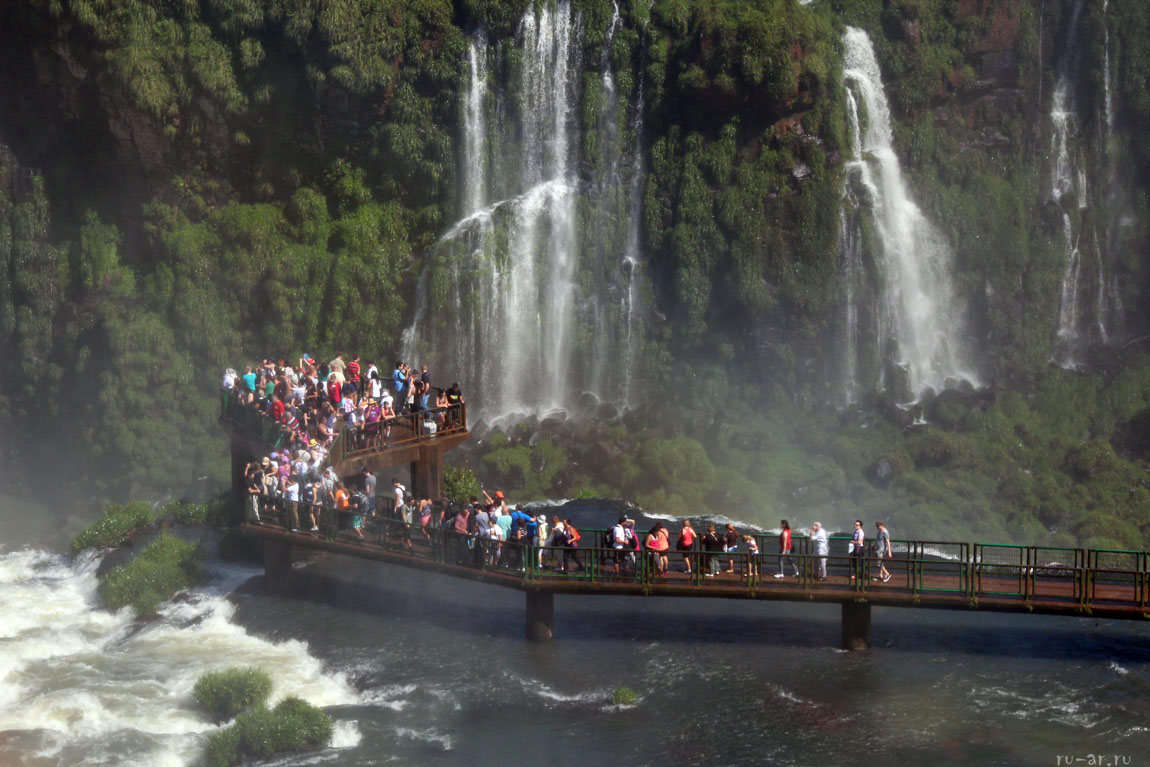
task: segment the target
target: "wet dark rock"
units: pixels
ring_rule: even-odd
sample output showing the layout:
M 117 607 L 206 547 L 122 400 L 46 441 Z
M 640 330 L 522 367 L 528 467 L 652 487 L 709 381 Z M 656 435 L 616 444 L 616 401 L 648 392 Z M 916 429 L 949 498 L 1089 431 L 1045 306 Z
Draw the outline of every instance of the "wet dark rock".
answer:
M 909 370 L 903 365 L 888 361 L 885 366 L 885 376 L 887 383 L 887 392 L 899 402 L 906 402 L 912 400 L 914 396 L 910 386 L 910 377 Z
M 614 403 L 604 402 L 597 409 L 595 415 L 596 420 L 605 422 L 617 420 L 620 416 L 620 410 Z
M 933 388 L 934 387 L 927 386 L 920 392 L 918 402 L 924 412 L 928 409 L 937 396 L 937 394 Z
M 96 574 L 99 579 L 117 567 L 128 564 L 133 559 L 134 553 L 133 547 L 129 546 L 122 546 L 111 550 L 104 556 L 97 569 Z
M 576 403 L 580 409 L 590 412 L 594 412 L 598 407 L 600 403 L 599 398 L 594 394 L 590 392 L 581 392 Z
M 474 439 L 479 440 L 486 438 L 491 431 L 490 425 L 484 419 L 480 419 L 475 422 L 468 424 L 468 430 Z

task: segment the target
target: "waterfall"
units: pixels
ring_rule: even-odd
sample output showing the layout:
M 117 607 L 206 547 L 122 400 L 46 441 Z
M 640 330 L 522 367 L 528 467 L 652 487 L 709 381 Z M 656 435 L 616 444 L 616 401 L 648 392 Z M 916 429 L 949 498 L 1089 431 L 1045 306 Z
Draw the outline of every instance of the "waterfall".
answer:
M 1088 205 L 1088 192 L 1084 166 L 1077 150 L 1070 145 L 1078 136 L 1078 117 L 1073 82 L 1078 66 L 1078 27 L 1084 0 L 1077 0 L 1072 10 L 1066 33 L 1066 41 L 1052 98 L 1050 117 L 1051 131 L 1051 174 L 1048 200 L 1062 210 L 1066 262 L 1060 287 L 1059 315 L 1053 359 L 1065 367 L 1075 367 L 1082 343 L 1079 291 L 1081 286 L 1082 258 L 1079 245 L 1081 233 L 1075 226 L 1070 213 L 1077 214 Z
M 871 211 L 881 247 L 880 261 L 881 283 L 878 332 L 879 352 L 885 362 L 894 364 L 904 382 L 885 380 L 884 384 L 916 397 L 926 386 L 942 389 L 948 377 L 974 378 L 962 354 L 963 315 L 951 289 L 952 255 L 941 235 L 911 199 L 903 178 L 899 160 L 894 150 L 889 107 L 871 41 L 864 31 L 849 27 L 845 30 L 844 78 L 848 93 L 848 111 L 852 111 L 852 157 L 847 169 L 860 188 L 860 195 Z
M 481 30 L 473 36 L 468 46 L 469 86 L 466 96 L 464 110 L 464 193 L 461 209 L 464 214 L 469 215 L 484 207 L 486 188 L 486 143 L 485 112 L 487 93 L 487 42 Z
M 626 286 L 622 299 L 622 308 L 624 316 L 624 332 L 622 400 L 625 405 L 634 405 L 635 395 L 633 390 L 640 345 L 638 319 L 642 313 L 640 286 L 643 277 L 641 245 L 642 185 L 644 175 L 643 152 L 643 119 L 645 104 L 645 72 L 647 35 L 648 29 L 645 23 L 640 43 L 640 61 L 636 103 L 631 127 L 633 139 L 631 174 L 629 184 L 628 206 L 629 210 L 627 242 L 621 266 L 622 275 Z M 647 11 L 654 3 L 650 0 Z
M 619 170 L 627 155 L 616 111 L 622 112 L 624 89 L 611 66 L 610 47 L 623 22 L 616 4 L 600 59 L 603 101 L 611 105 L 597 127 L 599 145 L 608 147 L 593 173 L 579 177 L 585 138 L 579 114 L 585 82 L 581 20 L 569 0 L 546 0 L 525 10 L 513 38 L 489 45 L 481 31 L 472 35 L 463 64 L 467 79 L 460 85 L 460 216 L 425 254 L 424 268 L 417 281 L 414 320 L 404 333 L 402 356 L 412 364 L 428 364 L 438 386 L 458 379 L 473 405 L 473 417 L 491 420 L 514 414 L 541 414 L 570 405 L 571 393 L 589 389 L 603 399 L 627 404 L 637 356 L 632 339 L 638 336 L 639 234 L 630 243 L 625 230 L 628 199 L 633 228 L 637 229 L 641 161 L 633 157 L 628 178 Z M 638 154 L 642 111 L 641 94 L 633 127 Z
M 859 331 L 858 298 L 858 282 L 862 275 L 861 248 L 861 237 L 857 227 L 859 200 L 853 192 L 851 176 L 858 166 L 853 161 L 848 166 L 843 186 L 840 208 L 840 227 L 839 250 L 840 280 L 843 290 L 843 315 L 842 320 L 843 334 L 841 356 L 842 405 L 857 401 L 862 388 L 859 378 L 858 363 Z M 861 142 L 857 105 L 852 92 L 848 89 L 845 96 L 852 148 L 860 146 Z

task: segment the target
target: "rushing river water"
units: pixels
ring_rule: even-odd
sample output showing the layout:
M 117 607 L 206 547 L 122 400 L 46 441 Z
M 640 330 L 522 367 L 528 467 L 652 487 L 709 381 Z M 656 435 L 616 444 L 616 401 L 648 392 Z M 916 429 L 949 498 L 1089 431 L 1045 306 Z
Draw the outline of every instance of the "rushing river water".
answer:
M 335 743 L 322 751 L 276 760 L 272 764 L 547 765 L 880 764 L 1056 765 L 1076 756 L 1129 756 L 1129 764 L 1145 764 L 1150 750 L 1150 627 L 1131 622 L 875 608 L 872 651 L 857 653 L 839 651 L 839 610 L 834 606 L 656 598 L 557 597 L 555 643 L 534 646 L 523 641 L 524 605 L 521 593 L 355 560 L 327 557 L 298 570 L 306 589 L 298 599 L 268 597 L 257 568 L 213 565 L 213 583 L 166 607 L 159 621 L 143 624 L 96 607 L 94 562 L 9 546 L 0 555 L 0 765 L 178 765 L 195 763 L 211 725 L 191 707 L 190 690 L 202 672 L 237 664 L 259 665 L 274 678 L 273 699 L 292 693 L 326 708 L 337 722 Z M 630 709 L 609 705 L 610 691 L 627 684 L 642 696 Z

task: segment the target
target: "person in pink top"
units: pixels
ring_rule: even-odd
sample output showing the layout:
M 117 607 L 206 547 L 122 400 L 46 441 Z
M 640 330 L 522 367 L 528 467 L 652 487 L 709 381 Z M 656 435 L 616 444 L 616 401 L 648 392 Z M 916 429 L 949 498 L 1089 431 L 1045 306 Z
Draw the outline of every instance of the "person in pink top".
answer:
M 683 521 L 683 527 L 680 533 L 677 545 L 677 550 L 683 554 L 685 565 L 685 570 L 687 574 L 692 574 L 692 562 L 690 552 L 693 551 L 697 535 L 693 528 L 689 519 Z
M 657 576 L 664 576 L 668 569 L 669 532 L 662 522 L 658 522 L 648 533 L 645 542 L 645 546 L 651 553 Z

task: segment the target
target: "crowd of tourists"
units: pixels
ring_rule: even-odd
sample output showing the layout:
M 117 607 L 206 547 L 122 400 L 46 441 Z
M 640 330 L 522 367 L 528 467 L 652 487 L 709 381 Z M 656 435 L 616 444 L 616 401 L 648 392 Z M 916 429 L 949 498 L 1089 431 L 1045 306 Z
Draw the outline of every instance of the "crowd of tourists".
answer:
M 795 558 L 797 546 L 788 520 L 781 520 L 776 552 L 764 552 L 758 535 L 739 532 L 731 522 L 721 527 L 711 522 L 697 531 L 690 519 L 684 519 L 676 535 L 660 520 L 645 533 L 636 532 L 634 520 L 625 515 L 605 531 L 593 533 L 589 543 L 571 519 L 510 505 L 501 490 L 461 504 L 428 497 L 415 498 L 398 479 L 391 479 L 391 492 L 378 492 L 375 474 L 365 467 L 356 476 L 341 479 L 330 466 L 324 466 L 325 450 L 320 444 L 305 451 L 276 451 L 247 467 L 248 522 L 261 523 L 270 513 L 292 531 L 318 532 L 322 524 L 331 536 L 342 530 L 356 540 L 364 540 L 365 520 L 377 517 L 376 527 L 389 543 L 413 549 L 412 535 L 428 545 L 445 540 L 447 562 L 468 566 L 525 569 L 528 555 L 534 557 L 534 568 L 576 573 L 588 568 L 586 547 L 594 550 L 605 568 L 622 578 L 634 574 L 642 564 L 654 578 L 667 577 L 672 568 L 671 556 L 688 576 L 698 567 L 708 579 L 727 573 L 747 579 L 762 577 L 762 560 L 768 556 L 777 566 L 774 578 L 798 577 L 801 573 Z M 806 555 L 811 558 L 811 577 L 825 581 L 831 541 L 820 522 L 812 523 Z M 892 555 L 891 538 L 883 522 L 876 522 L 876 535 L 868 550 L 879 562 L 874 581 L 888 581 L 891 576 L 885 565 Z M 868 549 L 862 521 L 857 519 L 848 545 L 850 582 L 861 576 Z
M 398 479 L 391 479 L 391 493 L 377 495 L 377 480 L 371 469 L 363 468 L 357 476 L 341 478 L 326 461 L 332 441 L 342 429 L 355 448 L 383 447 L 388 443 L 394 423 L 404 414 L 422 415 L 423 428 L 431 433 L 452 424 L 464 399 L 457 383 L 446 389 L 433 389 L 428 369 L 397 361 L 386 385 L 376 365 L 340 355 L 323 364 L 304 354 L 293 367 L 280 360 L 265 359 L 259 366 L 247 365 L 242 375 L 228 368 L 221 384 L 242 405 L 253 407 L 275 421 L 288 437 L 286 446 L 246 465 L 246 521 L 260 525 L 271 515 L 293 532 L 345 531 L 356 540 L 363 540 L 366 519 L 378 517 L 390 541 L 412 549 L 412 530 L 430 544 L 437 531 L 448 531 L 449 558 L 457 564 L 525 569 L 527 550 L 536 558 L 533 567 L 579 572 L 589 566 L 579 550 L 583 536 L 571 519 L 511 506 L 501 491 L 459 505 L 426 497 L 416 499 Z M 699 566 L 704 577 L 715 577 L 724 572 L 748 579 L 760 577 L 764 555 L 778 563 L 774 578 L 799 577 L 790 523 L 781 520 L 777 552 L 762 552 L 758 536 L 711 523 L 698 532 L 689 519 L 683 520 L 672 548 L 672 531 L 659 520 L 644 534 L 637 533 L 634 520 L 625 515 L 589 544 L 604 556 L 604 564 L 620 577 L 637 570 L 641 562 L 654 577 L 667 577 L 673 553 L 687 575 Z M 813 577 L 826 581 L 830 541 L 820 522 L 812 523 L 810 537 Z M 849 544 L 851 582 L 860 577 L 868 550 L 862 520 L 856 520 Z M 890 536 L 882 522 L 876 522 L 877 533 L 869 551 L 880 563 L 875 580 L 888 581 L 891 576 L 884 563 L 892 556 Z
M 288 446 L 295 451 L 329 446 L 339 430 L 346 430 L 350 446 L 361 449 L 387 446 L 397 422 L 431 434 L 456 424 L 460 418 L 458 406 L 464 402 L 458 382 L 445 389 L 433 387 L 427 364 L 418 369 L 398 360 L 387 380 L 373 362 L 362 363 L 358 354 L 345 362 L 342 354 L 323 364 L 305 353 L 293 366 L 282 360 L 265 359 L 258 365 L 247 365 L 242 375 L 230 367 L 223 376 L 222 386 L 242 405 L 257 409 L 276 422 L 287 435 Z

